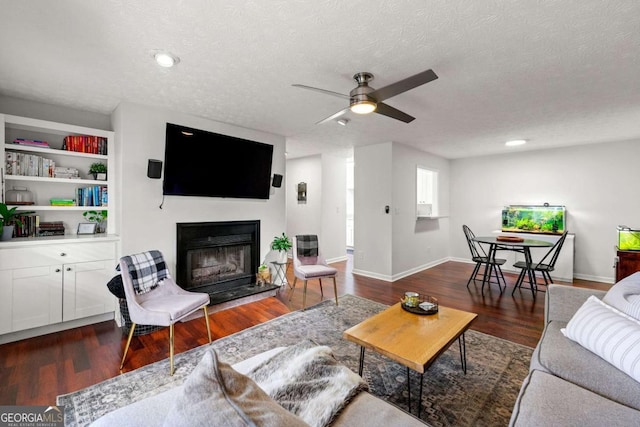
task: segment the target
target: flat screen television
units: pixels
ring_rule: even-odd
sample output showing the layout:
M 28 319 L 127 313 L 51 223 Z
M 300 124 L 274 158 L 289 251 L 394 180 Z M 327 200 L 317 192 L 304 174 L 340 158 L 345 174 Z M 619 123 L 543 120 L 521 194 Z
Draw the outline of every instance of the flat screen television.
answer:
M 273 145 L 167 123 L 164 165 L 163 195 L 168 195 L 268 199 L 270 190 Z

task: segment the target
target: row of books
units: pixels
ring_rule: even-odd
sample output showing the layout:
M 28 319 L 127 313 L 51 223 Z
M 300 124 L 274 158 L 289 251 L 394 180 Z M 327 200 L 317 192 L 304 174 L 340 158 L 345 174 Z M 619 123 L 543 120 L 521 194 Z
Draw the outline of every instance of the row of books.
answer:
M 107 186 L 99 186 L 97 185 L 95 186 L 79 188 L 77 190 L 77 206 L 108 206 L 108 193 Z
M 14 237 L 30 237 L 59 236 L 65 234 L 65 229 L 63 221 L 39 222 L 40 216 L 34 213 L 25 213 L 15 217 L 21 222 L 21 225 L 15 224 L 14 231 Z
M 8 175 L 32 176 L 39 177 L 55 177 L 55 161 L 36 155 L 18 152 L 6 151 L 5 154 L 5 174 Z
M 107 138 L 87 135 L 71 135 L 64 138 L 62 149 L 69 151 L 88 153 L 95 154 L 107 155 Z

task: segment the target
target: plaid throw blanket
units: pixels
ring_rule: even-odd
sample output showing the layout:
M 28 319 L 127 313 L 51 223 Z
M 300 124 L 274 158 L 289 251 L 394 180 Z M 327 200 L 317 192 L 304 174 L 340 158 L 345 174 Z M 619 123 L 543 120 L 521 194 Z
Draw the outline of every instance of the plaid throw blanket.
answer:
M 125 261 L 127 265 L 129 273 L 132 279 L 134 289 L 137 294 L 144 294 L 154 289 L 159 285 L 161 281 L 170 276 L 161 252 L 156 250 L 149 251 L 120 258 Z
M 318 256 L 318 242 L 317 235 L 296 235 L 297 243 L 297 255 L 303 257 L 309 257 Z

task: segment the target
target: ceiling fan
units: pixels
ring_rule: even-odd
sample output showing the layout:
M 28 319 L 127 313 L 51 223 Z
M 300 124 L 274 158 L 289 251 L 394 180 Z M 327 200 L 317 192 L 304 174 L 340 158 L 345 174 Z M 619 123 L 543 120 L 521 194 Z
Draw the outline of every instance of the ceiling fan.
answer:
M 327 90 L 299 84 L 293 84 L 292 86 L 315 91 L 342 98 L 349 99 L 350 105 L 346 108 L 316 123 L 321 124 L 334 119 L 342 115 L 350 110 L 355 113 L 360 114 L 368 114 L 374 112 L 408 123 L 414 120 L 415 118 L 401 111 L 382 102 L 387 99 L 439 78 L 432 69 L 430 69 L 422 72 L 379 89 L 375 89 L 369 86 L 369 82 L 374 78 L 373 74 L 366 72 L 360 72 L 352 76 L 358 85 L 347 95 Z

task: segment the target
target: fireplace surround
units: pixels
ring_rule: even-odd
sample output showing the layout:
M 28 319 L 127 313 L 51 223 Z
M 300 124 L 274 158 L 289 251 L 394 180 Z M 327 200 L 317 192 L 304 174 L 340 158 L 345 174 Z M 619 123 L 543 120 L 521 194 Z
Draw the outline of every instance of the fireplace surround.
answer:
M 205 292 L 211 296 L 212 305 L 271 290 L 271 286 L 263 287 L 256 286 L 256 274 L 258 270 L 260 250 L 260 220 L 255 220 L 242 221 L 177 223 L 177 248 L 176 281 L 182 288 L 190 291 Z

